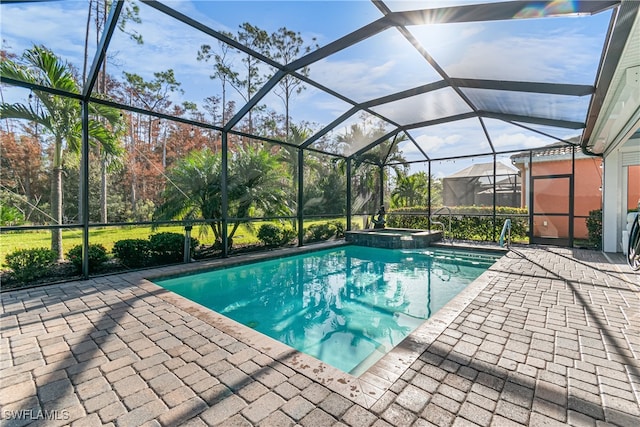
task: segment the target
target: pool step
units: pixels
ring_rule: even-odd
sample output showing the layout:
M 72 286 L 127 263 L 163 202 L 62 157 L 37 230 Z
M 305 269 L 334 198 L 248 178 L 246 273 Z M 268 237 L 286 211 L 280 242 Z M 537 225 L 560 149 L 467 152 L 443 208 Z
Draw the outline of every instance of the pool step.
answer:
M 426 251 L 425 254 L 432 257 L 436 262 L 469 266 L 488 267 L 495 263 L 499 257 L 501 256 L 487 253 L 473 253 L 466 251 Z

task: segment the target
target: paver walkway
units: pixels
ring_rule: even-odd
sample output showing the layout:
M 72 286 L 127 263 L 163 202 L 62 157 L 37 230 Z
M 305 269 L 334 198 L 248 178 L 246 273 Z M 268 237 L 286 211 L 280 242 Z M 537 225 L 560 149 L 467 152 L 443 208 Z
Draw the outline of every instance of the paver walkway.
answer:
M 523 247 L 514 249 L 490 269 L 488 284 L 410 365 L 403 367 L 399 377 L 374 385 L 382 392 L 367 400 L 351 398 L 339 381 L 323 384 L 302 373 L 289 352 L 281 357 L 243 342 L 242 336 L 218 327 L 203 311 L 185 309 L 175 296 L 144 280 L 147 271 L 3 293 L 0 330 L 0 416 L 2 425 L 136 425 L 313 426 L 464 426 L 559 425 L 594 426 L 617 425 L 638 427 L 640 423 L 640 280 L 625 265 L 610 263 L 603 253 L 568 249 Z M 410 339 L 402 345 L 410 350 Z

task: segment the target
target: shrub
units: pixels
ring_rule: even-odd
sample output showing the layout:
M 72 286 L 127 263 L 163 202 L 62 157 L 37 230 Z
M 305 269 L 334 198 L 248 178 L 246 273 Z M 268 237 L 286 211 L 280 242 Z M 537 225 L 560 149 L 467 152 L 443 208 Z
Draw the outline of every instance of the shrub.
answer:
M 282 229 L 282 238 L 281 245 L 285 245 L 288 244 L 296 238 L 297 232 L 292 228 L 287 226 L 283 226 Z
M 57 253 L 49 249 L 44 248 L 23 249 L 12 252 L 6 256 L 6 263 L 13 272 L 13 276 L 21 282 L 25 282 L 47 275 L 49 268 L 57 261 Z
M 8 206 L 4 205 L 0 205 L 0 225 L 5 226 L 9 226 L 22 225 L 24 222 L 24 215 L 16 208 L 12 206 Z
M 493 207 L 453 207 L 451 219 L 451 238 L 462 240 L 492 241 L 494 237 Z M 417 229 L 427 229 L 429 225 L 427 209 L 423 207 L 412 207 L 414 208 L 394 209 L 387 217 L 387 227 Z M 528 218 L 526 209 L 506 207 L 496 207 L 496 213 L 495 238 L 498 238 L 505 218 L 510 217 L 512 226 L 511 235 L 513 240 L 527 240 Z M 448 214 L 439 213 L 433 220 L 443 222 L 448 232 L 449 218 Z M 431 212 L 435 212 L 437 208 L 433 208 Z M 440 228 L 435 226 L 431 228 Z
M 182 262 L 184 259 L 184 235 L 180 233 L 166 232 L 154 234 L 149 237 L 151 255 L 156 263 L 160 264 L 175 263 Z M 195 248 L 199 243 L 197 239 L 192 237 L 191 240 L 191 251 L 193 252 Z
M 305 238 L 305 242 L 313 242 L 317 241 L 326 240 L 336 235 L 337 230 L 334 224 L 330 223 L 325 223 L 323 224 L 315 224 L 311 225 L 306 229 Z
M 295 236 L 295 232 L 292 228 L 276 224 L 264 224 L 260 226 L 257 237 L 266 246 L 280 246 L 289 243 Z
M 115 242 L 112 251 L 115 257 L 119 259 L 122 264 L 131 268 L 136 268 L 143 267 L 149 264 L 151 260 L 151 252 L 150 241 L 143 239 L 126 239 Z
M 600 250 L 602 241 L 602 209 L 590 211 L 587 219 L 586 217 L 586 224 L 588 231 L 588 241 L 589 245 L 595 249 Z
M 329 224 L 335 228 L 335 236 L 338 238 L 343 238 L 346 226 L 345 222 L 338 220 L 336 220 L 329 223 Z
M 282 235 L 281 228 L 274 224 L 264 224 L 260 226 L 257 234 L 257 238 L 267 246 L 279 246 L 282 239 Z
M 100 244 L 90 244 L 88 249 L 89 253 L 89 272 L 94 271 L 108 260 L 107 252 L 104 246 Z M 82 272 L 82 245 L 76 245 L 67 252 L 67 258 L 74 266 L 78 272 Z

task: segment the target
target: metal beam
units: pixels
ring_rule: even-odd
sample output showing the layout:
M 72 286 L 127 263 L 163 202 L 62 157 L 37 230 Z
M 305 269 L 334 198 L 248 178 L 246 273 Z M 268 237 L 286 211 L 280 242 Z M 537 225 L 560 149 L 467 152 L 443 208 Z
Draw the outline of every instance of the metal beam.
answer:
M 304 149 L 328 133 L 333 129 L 339 124 L 354 114 L 358 111 L 358 107 L 354 107 L 344 113 L 322 129 L 317 132 L 306 141 L 300 145 L 300 149 Z
M 529 123 L 562 128 L 575 129 L 584 129 L 585 124 L 581 122 L 543 118 L 510 114 L 498 113 L 483 111 L 479 111 L 478 113 L 481 117 L 492 118 L 510 122 L 514 121 L 519 122 Z
M 465 113 L 432 120 L 414 123 L 415 124 L 406 125 L 402 126 L 402 130 L 408 130 L 431 126 L 465 119 L 474 118 L 478 116 L 478 114 L 474 112 Z
M 351 230 L 352 210 L 352 205 L 351 207 L 352 199 L 352 185 L 351 181 L 352 177 L 352 172 L 351 168 L 352 164 L 352 159 L 346 159 L 346 213 L 347 219 L 346 230 L 349 231 Z
M 119 17 L 124 4 L 124 0 L 118 0 L 111 8 L 109 15 L 105 24 L 105 28 L 102 34 L 93 63 L 87 76 L 87 82 L 84 82 L 84 86 L 82 92 L 82 96 L 86 99 L 91 94 L 99 73 L 100 68 L 106 56 L 108 47 L 114 32 L 117 27 Z
M 398 24 L 397 29 L 412 45 L 417 51 L 427 62 L 447 83 L 456 93 L 469 107 L 472 111 L 477 112 L 478 108 L 468 97 L 464 92 L 452 82 L 451 78 L 439 64 L 435 60 L 430 54 L 405 26 L 399 25 Z M 374 1 L 374 3 L 379 10 L 388 17 L 394 13 L 381 1 Z
M 83 99 L 81 94 L 69 92 L 54 88 L 37 84 L 28 83 L 21 80 L 17 80 L 9 77 L 0 76 L 0 83 L 9 84 L 7 85 L 22 87 L 27 89 L 49 93 L 54 95 L 58 95 L 79 100 L 82 101 Z
M 619 4 L 620 0 L 605 0 L 599 1 L 591 0 L 592 1 L 569 2 L 574 8 L 553 7 L 559 2 L 553 1 L 511 1 L 494 3 L 457 6 L 418 10 L 393 12 L 388 15 L 391 21 L 398 26 L 472 22 L 495 21 L 518 19 L 538 19 L 542 17 L 563 16 L 569 16 L 579 14 L 596 14 Z
M 492 142 L 490 135 L 482 118 L 483 117 L 478 117 L 481 126 L 486 138 L 495 157 L 495 148 Z
M 297 187 L 297 211 L 298 243 L 298 247 L 303 246 L 304 242 L 304 211 L 303 213 L 304 205 L 304 150 L 300 149 L 297 152 Z
M 143 3 L 157 10 L 170 16 L 175 19 L 188 25 L 225 43 L 266 63 L 277 69 L 282 70 L 284 67 L 277 62 L 260 53 L 249 48 L 243 44 L 219 32 L 214 30 L 198 21 L 195 20 L 173 9 L 158 1 L 152 0 L 143 0 Z
M 367 108 L 400 100 L 410 97 L 433 91 L 441 89 L 449 86 L 445 80 L 440 80 L 440 81 L 423 85 L 372 100 L 359 104 L 360 108 Z
M 229 219 L 228 186 L 228 133 L 223 131 L 222 133 L 221 150 L 221 203 L 222 217 L 221 221 L 222 225 L 221 229 L 222 257 L 224 258 L 228 257 L 228 223 Z
M 85 101 L 81 103 L 81 120 L 82 124 L 81 137 L 81 156 L 80 179 L 80 193 L 81 197 L 78 202 L 82 225 L 82 263 L 81 267 L 82 273 L 82 277 L 86 279 L 89 277 L 89 184 L 89 157 L 90 153 L 89 134 L 89 104 Z
M 313 63 L 351 46 L 359 42 L 375 35 L 391 27 L 392 23 L 385 16 L 354 31 L 351 33 L 336 40 L 292 62 L 286 66 L 287 70 L 296 70 L 308 66 Z
M 515 122 L 508 122 L 515 126 L 517 126 L 528 130 L 532 132 L 537 133 L 546 137 L 557 140 L 557 141 L 566 143 L 567 144 L 573 146 L 578 145 L 580 144 L 573 143 L 569 141 L 549 134 L 519 123 Z
M 224 127 L 224 131 L 229 131 L 265 96 L 269 93 L 286 74 L 287 73 L 279 69 L 269 80 L 266 84 L 261 87 L 261 88 L 227 123 Z
M 360 155 L 365 152 L 400 132 L 401 130 L 402 129 L 398 128 L 390 132 L 373 141 L 373 142 L 362 148 L 350 155 L 348 158 L 353 158 Z
M 425 158 L 426 161 L 430 160 L 430 158 L 426 153 L 419 145 L 417 142 L 410 133 L 405 130 L 402 131 L 405 133 L 405 134 L 418 150 Z
M 507 91 L 524 92 L 577 96 L 583 96 L 592 94 L 596 89 L 590 85 L 563 84 L 553 83 L 527 82 L 477 79 L 471 79 L 451 78 L 451 82 L 460 87 L 482 89 Z

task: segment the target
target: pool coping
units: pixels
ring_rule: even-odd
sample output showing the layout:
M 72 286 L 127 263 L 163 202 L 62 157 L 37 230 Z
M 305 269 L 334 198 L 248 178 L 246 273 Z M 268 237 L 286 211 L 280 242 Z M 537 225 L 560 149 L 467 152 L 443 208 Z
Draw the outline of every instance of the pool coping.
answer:
M 254 349 L 278 361 L 296 372 L 309 378 L 367 409 L 371 408 L 435 340 L 485 288 L 496 276 L 496 272 L 492 270 L 504 257 L 500 258 L 490 267 L 433 315 L 419 326 L 400 343 L 358 377 L 351 375 L 282 343 L 247 326 L 222 315 L 206 307 L 155 284 L 152 280 L 222 268 L 243 265 L 264 260 L 275 259 L 348 245 L 348 242 L 336 241 L 331 243 L 295 248 L 289 248 L 266 253 L 250 254 L 237 257 L 194 264 L 185 264 L 169 270 L 178 270 L 171 272 L 164 269 L 143 276 L 139 284 L 148 291 L 153 292 L 161 299 L 177 307 Z M 461 247 L 447 245 L 446 248 L 463 250 L 474 249 L 482 251 L 483 248 Z

